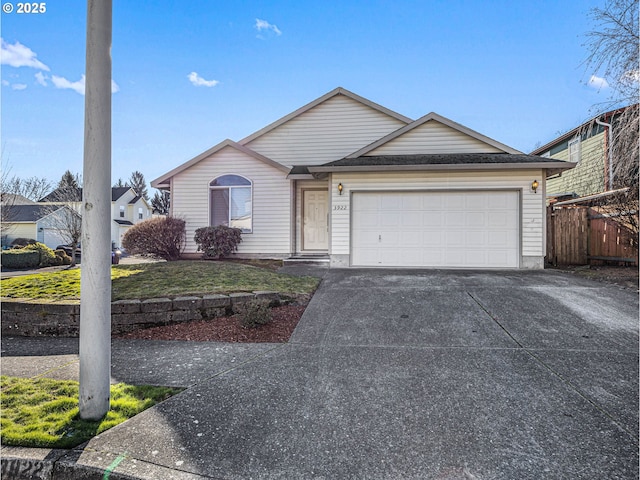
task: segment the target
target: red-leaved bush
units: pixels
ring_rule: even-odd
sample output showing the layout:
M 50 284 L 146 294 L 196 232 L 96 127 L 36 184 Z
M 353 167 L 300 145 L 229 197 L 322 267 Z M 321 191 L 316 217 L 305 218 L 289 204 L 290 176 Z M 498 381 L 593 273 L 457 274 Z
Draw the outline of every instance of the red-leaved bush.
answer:
M 237 250 L 237 246 L 242 240 L 240 229 L 221 225 L 214 227 L 206 227 L 198 228 L 195 232 L 194 240 L 198 246 L 197 251 L 203 251 L 203 257 L 217 259 L 225 257 Z
M 176 217 L 169 216 L 149 219 L 136 224 L 129 229 L 122 238 L 122 246 L 128 253 L 154 257 L 172 261 L 179 259 L 185 247 L 186 239 L 186 234 L 185 221 Z

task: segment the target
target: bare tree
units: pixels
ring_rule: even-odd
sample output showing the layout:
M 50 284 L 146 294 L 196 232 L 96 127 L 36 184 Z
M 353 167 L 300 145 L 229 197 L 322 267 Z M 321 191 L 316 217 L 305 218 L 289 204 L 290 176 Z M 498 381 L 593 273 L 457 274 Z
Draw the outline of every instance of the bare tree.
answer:
M 586 34 L 587 38 L 586 46 L 589 53 L 584 63 L 588 73 L 603 75 L 609 86 L 613 88 L 612 101 L 616 103 L 636 103 L 638 99 L 638 88 L 639 72 L 638 59 L 639 27 L 638 21 L 639 9 L 637 0 L 608 0 L 603 8 L 595 8 L 591 10 L 590 17 L 594 23 L 594 29 Z
M 36 202 L 51 190 L 51 184 L 46 178 L 34 176 L 24 179 L 14 175 L 10 176 L 11 166 L 3 166 L 0 181 L 0 203 L 2 207 L 0 217 L 0 233 L 4 239 L 14 228 L 13 221 L 15 220 L 17 211 L 16 206 L 21 205 L 28 204 Z
M 598 123 L 602 125 L 600 117 L 605 110 L 614 110 L 607 127 L 607 157 L 609 176 L 605 183 L 614 193 L 601 202 L 602 209 L 632 230 L 636 237 L 638 232 L 638 195 L 640 186 L 638 180 L 638 164 L 640 156 L 639 141 L 639 123 L 638 90 L 640 75 L 638 60 L 639 30 L 639 8 L 637 0 L 607 0 L 605 7 L 592 9 L 590 16 L 594 23 L 594 29 L 586 34 L 588 40 L 586 44 L 589 53 L 584 63 L 588 72 L 603 75 L 611 89 L 610 101 L 596 107 Z M 626 104 L 626 108 L 614 109 Z
M 34 176 L 24 179 L 17 176 L 14 176 L 7 180 L 3 179 L 0 189 L 3 197 L 3 202 L 5 201 L 4 197 L 7 195 L 17 195 L 25 198 L 31 201 L 36 202 L 50 192 L 52 187 L 51 182 L 47 179 L 43 177 L 38 177 Z
M 58 234 L 71 248 L 71 266 L 75 266 L 77 247 L 80 241 L 82 230 L 82 218 L 80 211 L 82 196 L 82 192 L 79 174 L 73 175 L 68 169 L 58 183 L 58 188 L 44 198 L 49 213 L 55 221 L 53 227 Z
M 151 204 L 154 212 L 163 215 L 168 215 L 170 206 L 170 196 L 169 192 L 163 191 L 156 191 L 153 198 L 151 200 Z

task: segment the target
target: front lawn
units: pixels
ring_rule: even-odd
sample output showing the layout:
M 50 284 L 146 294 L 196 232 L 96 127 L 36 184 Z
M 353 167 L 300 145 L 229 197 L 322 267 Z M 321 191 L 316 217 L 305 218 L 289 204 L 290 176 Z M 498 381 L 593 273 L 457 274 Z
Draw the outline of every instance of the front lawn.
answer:
M 112 300 L 141 299 L 160 297 L 172 297 L 188 295 L 223 294 L 237 292 L 272 291 L 283 293 L 312 293 L 317 287 L 319 279 L 311 277 L 297 277 L 258 267 L 231 262 L 205 261 L 176 261 L 112 266 Z M 80 269 L 66 270 L 1 279 L 1 295 L 8 298 L 45 301 L 78 301 L 80 297 Z
M 90 439 L 96 435 L 134 416 L 157 403 L 183 390 L 174 388 L 146 386 L 134 386 L 121 383 L 111 386 L 111 404 L 110 409 L 101 421 L 88 421 L 80 419 L 78 406 L 79 384 L 75 381 L 34 378 L 30 379 L 2 376 L 0 390 L 1 412 L 0 421 L 2 445 L 29 447 L 72 448 Z

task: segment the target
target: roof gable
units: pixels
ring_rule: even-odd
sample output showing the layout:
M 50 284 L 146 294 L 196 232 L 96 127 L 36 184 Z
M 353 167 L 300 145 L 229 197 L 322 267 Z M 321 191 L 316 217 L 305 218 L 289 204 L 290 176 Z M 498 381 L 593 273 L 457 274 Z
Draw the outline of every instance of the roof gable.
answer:
M 151 186 L 158 189 L 170 187 L 169 181 L 172 177 L 220 151 L 225 148 L 232 148 L 252 157 L 262 162 L 272 166 L 286 173 L 291 169 L 262 155 L 245 146 L 231 140 L 227 139 L 208 150 L 181 165 L 162 176 L 152 181 Z
M 506 153 L 517 154 L 521 152 L 488 137 L 436 113 L 432 112 L 397 130 L 369 145 L 351 154 L 346 158 L 354 158 L 366 155 L 407 155 L 430 154 L 463 153 Z
M 136 192 L 130 187 L 112 187 L 112 201 L 115 201 L 119 199 L 124 195 L 131 190 L 133 192 Z M 133 194 L 135 197 L 135 193 Z
M 328 100 L 340 95 L 344 96 L 406 124 L 412 121 L 410 118 L 400 114 L 369 100 L 341 87 L 338 87 L 324 95 L 296 110 L 248 136 L 239 141 L 240 144 L 245 145 L 268 133 L 295 118 L 309 111 Z
M 240 142 L 254 150 L 284 165 L 316 165 L 339 159 L 352 152 L 406 125 L 409 119 L 344 90 L 337 89 L 332 92 L 298 110 Z

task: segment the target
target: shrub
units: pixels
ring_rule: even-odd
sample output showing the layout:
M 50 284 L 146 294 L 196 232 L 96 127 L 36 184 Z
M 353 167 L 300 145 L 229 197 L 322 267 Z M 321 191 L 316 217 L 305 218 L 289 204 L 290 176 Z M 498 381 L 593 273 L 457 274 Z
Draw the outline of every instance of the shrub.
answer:
M 20 237 L 15 239 L 11 242 L 11 247 L 23 247 L 28 245 L 38 243 L 35 241 L 37 240 Z
M 40 255 L 38 251 L 21 249 L 14 249 L 12 250 L 3 251 L 1 255 L 1 263 L 3 267 L 14 269 L 35 268 L 40 264 Z
M 268 302 L 262 301 L 254 300 L 247 303 L 239 308 L 239 312 L 242 325 L 246 328 L 255 328 L 268 323 L 272 320 L 272 314 Z
M 198 246 L 197 250 L 203 252 L 203 258 L 210 258 L 217 259 L 225 257 L 237 250 L 238 244 L 242 242 L 241 231 L 242 230 L 221 225 L 214 227 L 203 227 L 196 230 L 194 240 Z
M 71 259 L 64 250 L 60 249 L 54 251 L 54 253 L 56 257 L 56 265 L 70 265 L 71 263 Z
M 159 258 L 169 261 L 174 261 L 179 259 L 184 249 L 186 237 L 185 221 L 176 217 L 169 216 L 153 218 L 143 221 L 131 227 L 124 235 L 122 241 L 123 248 L 130 254 L 137 254 Z
M 31 251 L 37 251 L 39 254 L 39 265 L 37 266 L 44 267 L 50 266 L 56 264 L 56 256 L 53 250 L 44 244 L 37 242 L 24 247 L 24 250 Z

